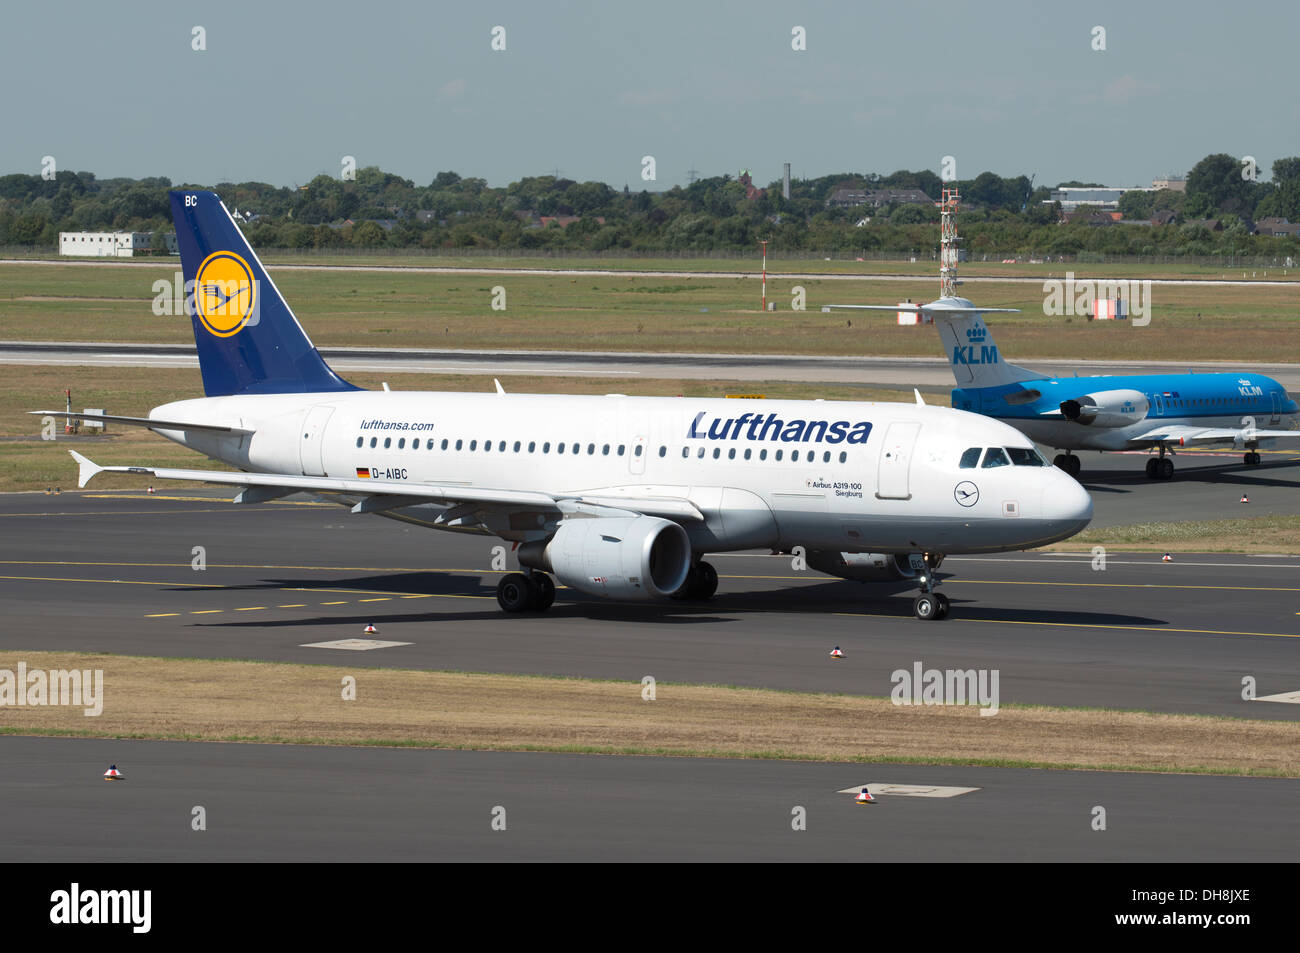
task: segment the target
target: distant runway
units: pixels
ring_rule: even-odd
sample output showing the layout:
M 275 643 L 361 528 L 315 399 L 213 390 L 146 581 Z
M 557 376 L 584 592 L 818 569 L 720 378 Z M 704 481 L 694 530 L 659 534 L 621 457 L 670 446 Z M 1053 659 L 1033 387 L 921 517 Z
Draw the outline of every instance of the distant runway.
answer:
M 506 616 L 496 606 L 491 539 L 442 534 L 307 502 L 236 506 L 215 491 L 164 491 L 157 496 L 122 491 L 0 496 L 0 649 L 97 651 L 168 656 L 225 657 L 641 680 L 648 673 L 662 682 L 714 683 L 888 696 L 893 671 L 921 659 L 927 666 L 1000 669 L 1002 701 L 1296 719 L 1300 706 L 1242 700 L 1242 676 L 1254 676 L 1261 695 L 1300 690 L 1300 557 L 1178 554 L 1170 564 L 1151 554 L 1110 553 L 1105 571 L 1093 571 L 1090 557 L 1033 553 L 947 559 L 942 568 L 954 615 L 942 623 L 919 623 L 912 617 L 909 585 L 851 583 L 792 568 L 791 558 L 748 553 L 710 557 L 723 577 L 717 598 L 705 604 L 613 604 L 562 591 L 556 606 L 543 616 Z M 1256 468 L 1203 464 L 1202 480 L 1146 481 L 1129 457 L 1103 459 L 1107 468 L 1083 473 L 1103 522 L 1300 512 L 1300 463 L 1295 456 Z M 302 646 L 357 636 L 368 622 L 378 626 L 380 639 L 412 643 L 360 654 Z M 205 547 L 207 570 L 192 570 L 192 547 Z M 845 663 L 829 664 L 826 653 L 837 644 L 847 653 Z M 1237 502 L 1244 487 L 1252 499 L 1249 510 Z
M 572 268 L 549 266 L 525 267 L 385 265 L 290 264 L 269 264 L 271 272 L 286 271 L 398 272 L 403 273 L 491 276 L 622 277 L 730 279 L 740 278 L 761 280 L 760 271 L 696 271 Z M 844 281 L 920 282 L 933 281 L 933 275 L 780 271 L 768 270 L 767 278 L 773 280 L 821 280 Z M 179 261 L 102 261 L 79 259 L 62 260 L 38 259 L 0 260 L 0 265 L 37 265 L 99 267 L 178 268 Z M 1300 281 L 1294 280 L 1207 278 L 1149 279 L 1152 285 L 1185 286 L 1300 287 Z M 1024 276 L 961 276 L 961 283 L 1016 283 L 1041 285 L 1056 274 L 1054 270 L 1040 277 Z M 1054 263 L 1061 272 L 1079 267 L 1073 263 Z M 1252 271 L 1285 271 L 1278 268 L 1268 269 L 1253 268 Z
M 174 742 L 1 737 L 0 838 L 8 861 L 72 862 L 451 861 L 827 861 L 889 863 L 940 861 L 1116 861 L 1291 862 L 1300 836 L 1300 780 L 983 768 Z M 858 806 L 840 790 L 877 782 L 974 787 L 976 792 L 948 798 L 882 795 L 874 806 Z M 110 763 L 118 765 L 126 780 L 106 784 L 100 777 Z M 1096 805 L 1106 809 L 1107 830 L 1091 829 Z M 194 807 L 203 807 L 206 830 L 191 829 Z M 792 829 L 796 810 L 802 809 L 807 829 Z M 494 811 L 506 829 L 492 829 Z
M 320 353 L 340 373 L 404 373 L 608 377 L 611 388 L 633 388 L 638 378 L 803 382 L 907 389 L 918 387 L 927 392 L 947 394 L 955 385 L 950 364 L 940 357 L 866 357 L 626 352 L 323 348 Z M 198 367 L 193 345 L 148 345 L 93 342 L 0 342 L 0 365 Z M 1247 370 L 1271 376 L 1293 393 L 1300 392 L 1300 364 L 1222 364 L 1206 362 L 1125 362 L 1052 359 L 1027 363 L 1046 375 L 1107 374 L 1232 370 Z

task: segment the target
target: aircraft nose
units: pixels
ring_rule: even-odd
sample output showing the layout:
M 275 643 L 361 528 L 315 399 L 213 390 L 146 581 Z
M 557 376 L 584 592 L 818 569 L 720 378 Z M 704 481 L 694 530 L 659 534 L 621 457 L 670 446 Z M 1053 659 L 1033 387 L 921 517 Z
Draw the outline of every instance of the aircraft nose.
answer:
M 1093 502 L 1087 491 L 1073 478 L 1061 471 L 1055 470 L 1044 489 L 1042 500 L 1042 517 L 1056 526 L 1060 532 L 1073 535 L 1087 526 L 1093 515 Z

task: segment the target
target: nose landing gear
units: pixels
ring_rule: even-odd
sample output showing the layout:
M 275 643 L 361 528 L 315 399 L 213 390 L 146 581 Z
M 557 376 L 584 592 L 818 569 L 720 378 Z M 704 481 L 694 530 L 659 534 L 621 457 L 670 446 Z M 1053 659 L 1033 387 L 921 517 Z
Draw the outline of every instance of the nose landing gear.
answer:
M 1079 458 L 1071 453 L 1067 452 L 1068 453 L 1056 455 L 1053 460 L 1053 465 L 1062 470 L 1072 477 L 1077 477 L 1081 470 L 1081 462 Z
M 950 601 L 947 596 L 936 591 L 938 582 L 934 574 L 943 559 L 943 554 L 924 553 L 925 567 L 918 576 L 918 582 L 921 592 L 915 599 L 913 608 L 915 617 L 921 621 L 940 620 L 947 617 L 950 606 Z

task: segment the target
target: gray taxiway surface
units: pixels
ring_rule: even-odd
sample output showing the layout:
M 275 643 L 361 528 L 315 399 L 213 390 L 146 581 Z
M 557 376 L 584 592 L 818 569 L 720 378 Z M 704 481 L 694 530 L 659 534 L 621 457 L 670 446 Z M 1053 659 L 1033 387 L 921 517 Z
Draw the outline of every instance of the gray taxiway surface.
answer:
M 1092 571 L 1090 557 L 1034 553 L 948 560 L 954 616 L 941 624 L 914 621 L 906 588 L 856 585 L 792 570 L 789 558 L 744 554 L 713 558 L 723 577 L 719 597 L 706 605 L 616 606 L 566 594 L 546 616 L 504 616 L 495 605 L 491 540 L 439 534 L 304 501 L 238 507 L 213 490 L 162 490 L 157 495 L 120 491 L 5 495 L 0 501 L 0 650 L 66 650 L 608 677 L 739 684 L 886 696 L 895 668 L 999 668 L 1002 700 L 1295 719 L 1300 705 L 1241 700 L 1241 677 L 1254 675 L 1260 695 L 1300 690 L 1300 558 L 1179 554 L 1171 564 L 1149 555 L 1110 554 L 1105 572 Z M 0 844 L 7 859 L 26 861 L 473 860 L 1288 861 L 1300 833 L 1296 780 L 982 768 L 13 737 L 0 736 Z M 1093 492 L 1100 524 L 1300 511 L 1300 459 L 1272 454 L 1256 469 L 1219 457 L 1183 456 L 1176 481 L 1155 484 L 1140 475 L 1141 457 L 1088 455 L 1082 480 Z M 883 795 L 868 808 L 837 792 L 866 783 L 963 786 L 980 790 L 948 799 Z M 367 621 L 379 625 L 381 639 L 413 643 L 364 653 L 302 647 L 306 643 L 358 637 Z M 190 829 L 195 805 L 206 810 L 207 831 Z M 1107 810 L 1107 831 L 1091 829 L 1096 805 Z M 125 772 L 125 782 L 100 780 L 110 762 Z M 207 569 L 193 570 L 193 546 L 205 546 Z M 807 830 L 791 829 L 794 807 L 806 809 Z M 506 831 L 490 827 L 497 806 L 506 808 Z M 849 657 L 832 663 L 825 653 L 836 643 Z
M 321 348 L 321 353 L 339 373 L 411 373 L 487 375 L 584 376 L 609 380 L 611 391 L 633 385 L 638 378 L 664 378 L 697 380 L 784 381 L 910 389 L 946 395 L 955 387 L 950 364 L 944 358 L 565 351 L 493 351 L 414 349 Z M 92 366 L 198 367 L 193 346 L 58 342 L 0 342 L 0 364 Z M 1228 370 L 1269 375 L 1293 393 L 1300 390 L 1300 366 L 1293 364 L 1232 364 L 1158 361 L 1132 362 L 1051 359 L 1023 362 L 1045 375 L 1174 373 Z M 926 348 L 936 342 L 924 331 Z
M 369 861 L 692 860 L 898 862 L 951 861 L 1292 861 L 1300 832 L 1300 812 L 1294 811 L 1300 780 L 977 768 L 234 744 L 1 737 L 0 840 L 6 861 Z M 952 798 L 881 795 L 875 805 L 860 806 L 840 790 L 875 782 L 974 787 L 980 790 Z M 126 780 L 105 783 L 100 776 L 114 762 Z M 205 809 L 206 830 L 191 829 L 195 806 Z M 1095 807 L 1106 811 L 1106 831 L 1092 830 Z M 492 830 L 493 811 L 504 808 L 505 830 Z M 806 830 L 792 829 L 797 807 L 805 809 Z
M 213 491 L 163 491 L 155 496 L 117 491 L 0 497 L 0 648 L 81 650 L 171 656 L 258 658 L 302 662 L 639 679 L 649 673 L 661 682 L 704 682 L 886 696 L 892 688 L 891 674 L 918 661 L 936 668 L 997 668 L 1002 702 L 1093 706 L 1285 719 L 1300 717 L 1300 705 L 1243 701 L 1242 677 L 1255 677 L 1260 696 L 1300 690 L 1300 558 L 1262 555 L 1178 555 L 1168 564 L 1151 554 L 1109 553 L 1104 571 L 1094 571 L 1090 556 L 1038 553 L 948 559 L 942 569 L 954 612 L 946 622 L 922 623 L 911 617 L 912 590 L 905 584 L 855 584 L 792 568 L 791 558 L 746 553 L 711 557 L 723 578 L 717 598 L 704 604 L 617 605 L 565 592 L 545 615 L 506 616 L 495 605 L 492 539 L 437 533 L 309 502 L 235 506 Z M 1184 458 L 1179 480 L 1149 482 L 1136 469 L 1141 457 L 1107 456 L 1084 473 L 1102 524 L 1147 519 L 1210 518 L 1300 512 L 1300 464 L 1291 456 L 1255 468 Z M 367 622 L 378 626 L 380 639 L 412 644 L 356 653 L 302 646 L 358 636 Z M 206 570 L 192 569 L 193 547 L 204 546 Z M 838 644 L 848 657 L 830 664 L 826 653 Z

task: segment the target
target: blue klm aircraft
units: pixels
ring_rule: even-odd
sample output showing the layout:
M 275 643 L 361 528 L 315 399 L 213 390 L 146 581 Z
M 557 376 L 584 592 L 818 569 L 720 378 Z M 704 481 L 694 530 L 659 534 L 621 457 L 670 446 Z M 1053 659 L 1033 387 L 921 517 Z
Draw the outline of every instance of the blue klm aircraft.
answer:
M 1243 451 L 1244 464 L 1254 466 L 1262 461 L 1257 449 L 1279 438 L 1300 438 L 1300 408 L 1276 380 L 1252 372 L 1159 374 L 1054 378 L 1004 361 L 981 314 L 1018 310 L 979 308 L 963 297 L 943 297 L 929 304 L 888 306 L 834 305 L 830 307 L 919 313 L 932 320 L 942 340 L 958 386 L 952 392 L 952 407 L 993 417 L 1015 427 L 1036 442 L 1063 451 L 1052 462 L 1074 477 L 1082 467 L 1073 450 L 1108 451 L 1154 449 L 1159 454 L 1146 460 L 1146 475 L 1153 479 L 1170 479 L 1175 469 L 1171 457 L 1180 448 L 1202 445 L 1225 445 Z

